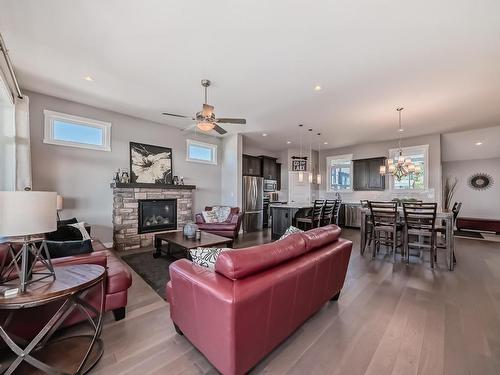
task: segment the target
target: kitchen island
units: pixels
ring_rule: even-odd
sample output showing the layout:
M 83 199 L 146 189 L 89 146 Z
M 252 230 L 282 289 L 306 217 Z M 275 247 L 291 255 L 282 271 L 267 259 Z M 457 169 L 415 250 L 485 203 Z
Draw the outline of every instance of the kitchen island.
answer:
M 304 217 L 308 215 L 313 206 L 312 204 L 298 205 L 300 204 L 271 204 L 270 208 L 272 219 L 272 231 L 271 233 L 273 241 L 277 239 L 285 233 L 286 229 L 290 226 L 295 225 L 295 219 L 298 217 Z

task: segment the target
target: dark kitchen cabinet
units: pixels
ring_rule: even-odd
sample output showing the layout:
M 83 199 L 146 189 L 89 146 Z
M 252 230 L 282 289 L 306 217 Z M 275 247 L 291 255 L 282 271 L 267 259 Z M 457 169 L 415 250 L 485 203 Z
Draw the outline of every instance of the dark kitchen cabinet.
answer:
M 277 173 L 276 162 L 276 158 L 265 156 L 260 156 L 262 163 L 262 177 L 264 177 L 264 179 L 277 180 L 277 176 L 276 171 Z
M 242 156 L 242 162 L 243 175 L 250 176 L 258 176 L 258 177 L 262 176 L 262 164 L 261 159 L 262 158 L 244 154 Z
M 378 190 L 385 190 L 385 176 L 381 176 L 379 172 L 380 166 L 384 164 L 386 159 L 385 157 L 378 157 L 376 158 L 353 160 L 353 190 L 357 191 Z
M 275 165 L 276 169 L 277 183 L 277 191 L 280 191 L 281 189 L 281 163 L 276 163 Z

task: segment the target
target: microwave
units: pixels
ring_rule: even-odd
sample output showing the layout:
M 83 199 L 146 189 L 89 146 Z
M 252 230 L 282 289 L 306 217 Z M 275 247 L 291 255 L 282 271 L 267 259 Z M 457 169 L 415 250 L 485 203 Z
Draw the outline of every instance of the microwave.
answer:
M 263 188 L 264 192 L 273 192 L 277 190 L 277 182 L 276 180 L 264 179 L 264 181 Z

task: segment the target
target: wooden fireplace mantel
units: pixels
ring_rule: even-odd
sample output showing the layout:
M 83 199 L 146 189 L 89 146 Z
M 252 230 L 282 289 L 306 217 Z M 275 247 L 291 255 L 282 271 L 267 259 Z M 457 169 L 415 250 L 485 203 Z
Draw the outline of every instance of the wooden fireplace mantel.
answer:
M 184 185 L 164 184 L 160 184 L 140 183 L 111 183 L 110 188 L 135 188 L 158 189 L 165 189 L 188 190 L 192 190 L 196 189 L 196 185 Z

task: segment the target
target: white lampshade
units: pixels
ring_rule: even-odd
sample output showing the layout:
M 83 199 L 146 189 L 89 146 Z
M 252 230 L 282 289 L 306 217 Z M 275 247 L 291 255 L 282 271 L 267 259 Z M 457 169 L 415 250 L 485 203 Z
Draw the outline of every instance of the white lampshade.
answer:
M 0 237 L 23 236 L 55 231 L 57 228 L 56 217 L 57 219 L 57 211 L 56 192 L 22 191 L 0 191 Z
M 382 175 L 386 174 L 386 167 L 385 165 L 381 165 L 379 168 L 379 173 Z
M 63 198 L 62 196 L 58 194 L 57 197 L 57 211 L 61 211 L 63 208 Z

